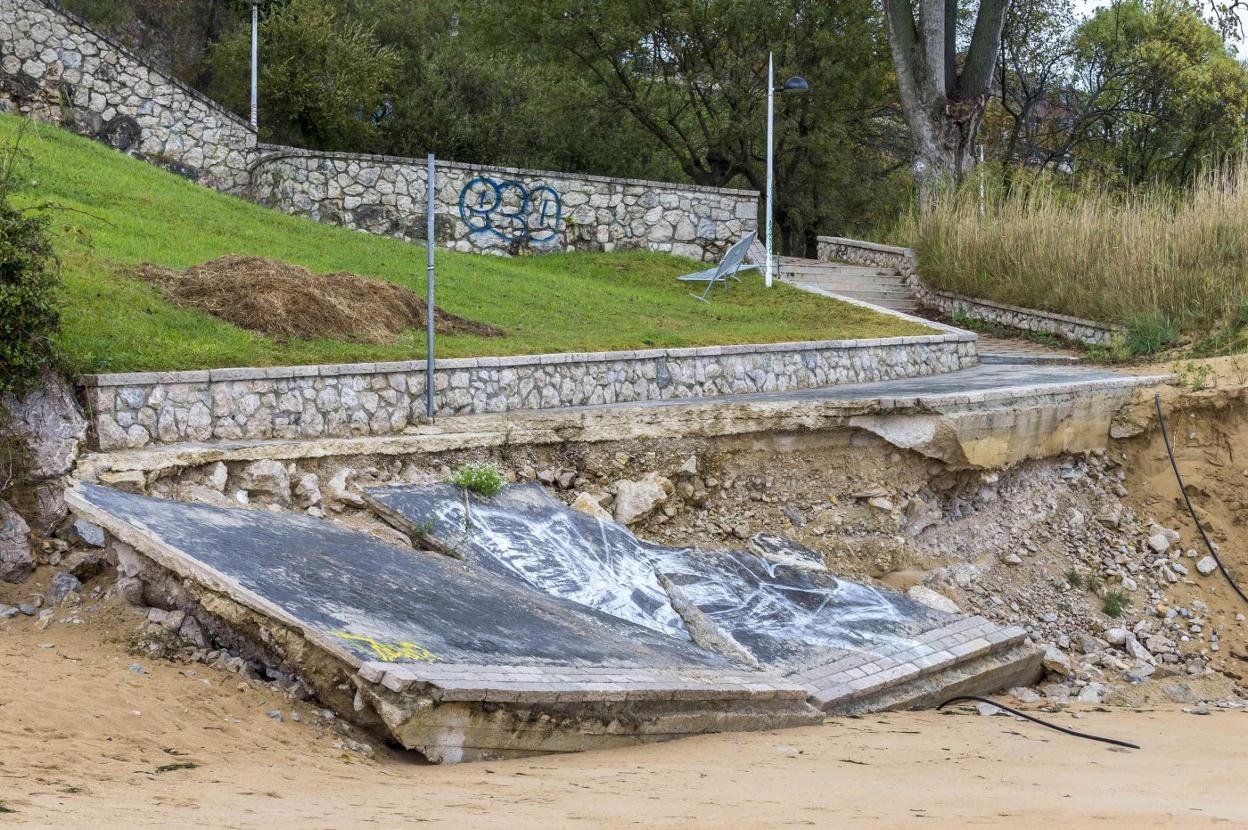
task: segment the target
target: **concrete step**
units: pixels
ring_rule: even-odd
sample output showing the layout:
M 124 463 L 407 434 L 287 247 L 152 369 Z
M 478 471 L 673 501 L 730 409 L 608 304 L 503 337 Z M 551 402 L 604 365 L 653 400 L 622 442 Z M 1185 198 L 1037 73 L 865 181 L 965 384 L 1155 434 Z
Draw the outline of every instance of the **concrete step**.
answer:
M 899 310 L 912 311 L 917 310 L 918 305 L 917 301 L 910 292 L 895 292 L 864 290 L 858 288 L 852 289 L 838 289 L 821 284 L 805 282 L 790 283 L 799 288 L 812 288 L 869 303 Z
M 815 274 L 835 276 L 875 278 L 901 278 L 898 272 L 886 269 L 865 268 L 821 267 L 799 267 L 781 266 L 779 272 L 786 274 Z
M 859 283 L 852 283 L 848 284 L 806 279 L 795 282 L 799 284 L 813 286 L 838 293 L 868 294 L 883 297 L 901 297 L 910 298 L 914 295 L 909 289 L 903 286 L 894 286 L 885 284 Z
M 893 277 L 866 275 L 845 275 L 796 272 L 796 273 L 783 273 L 782 278 L 790 281 L 850 287 L 859 286 L 870 286 L 884 288 L 890 288 L 909 291 L 909 287 L 901 278 Z

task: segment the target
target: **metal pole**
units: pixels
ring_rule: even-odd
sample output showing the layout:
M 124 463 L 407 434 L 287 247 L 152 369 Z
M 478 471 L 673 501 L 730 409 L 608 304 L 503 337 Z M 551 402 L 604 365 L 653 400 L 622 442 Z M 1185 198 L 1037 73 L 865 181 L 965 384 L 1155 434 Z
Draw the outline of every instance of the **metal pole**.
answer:
M 253 130 L 257 128 L 258 120 L 257 92 L 258 58 L 258 2 L 252 1 L 252 18 L 251 51 L 250 57 L 251 63 L 250 110 L 250 123 Z
M 979 163 L 979 214 L 982 219 L 985 214 L 985 185 L 984 162 L 984 147 L 981 143 L 978 147 Z
M 434 337 L 435 315 L 435 288 L 434 227 L 435 191 L 436 183 L 434 154 L 430 153 L 427 158 L 427 223 L 426 238 L 427 260 L 427 341 L 426 394 L 426 413 L 429 420 L 434 418 L 434 403 L 435 341 Z
M 774 81 L 773 56 L 769 51 L 768 73 L 767 114 L 767 157 L 765 221 L 766 245 L 765 286 L 771 288 L 773 280 L 773 234 L 772 230 L 773 214 L 773 115 Z

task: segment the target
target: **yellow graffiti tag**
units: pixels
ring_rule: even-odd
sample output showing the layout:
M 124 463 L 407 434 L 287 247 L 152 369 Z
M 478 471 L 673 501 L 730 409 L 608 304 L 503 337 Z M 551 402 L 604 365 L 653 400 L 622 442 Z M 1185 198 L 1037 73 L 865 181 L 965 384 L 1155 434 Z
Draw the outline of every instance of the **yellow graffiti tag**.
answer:
M 416 644 L 405 642 L 388 642 L 380 641 L 370 637 L 343 632 L 332 632 L 334 636 L 344 639 L 362 643 L 366 645 L 382 660 L 386 662 L 394 662 L 400 660 L 408 660 L 422 662 L 430 662 L 436 660 L 437 656 L 428 650 Z

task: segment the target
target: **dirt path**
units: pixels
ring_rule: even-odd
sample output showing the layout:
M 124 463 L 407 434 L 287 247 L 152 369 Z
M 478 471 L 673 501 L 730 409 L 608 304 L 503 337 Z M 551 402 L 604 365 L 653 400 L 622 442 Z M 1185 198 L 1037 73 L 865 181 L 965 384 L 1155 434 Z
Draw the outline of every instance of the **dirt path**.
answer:
M 82 623 L 58 622 L 43 630 L 23 616 L 0 626 L 0 827 L 91 827 L 334 828 L 363 826 L 556 827 L 960 827 L 971 826 L 1188 827 L 1248 825 L 1248 797 L 1242 789 L 1248 762 L 1248 715 L 1232 711 L 1197 717 L 1174 708 L 1150 712 L 1094 711 L 1053 716 L 1072 727 L 1136 740 L 1146 748 L 1135 753 L 1070 738 L 1003 717 L 909 713 L 832 721 L 822 727 L 763 734 L 710 736 L 635 749 L 454 767 L 430 767 L 382 749 L 373 760 L 333 747 L 339 737 L 314 710 L 220 670 L 136 658 L 126 651 L 126 636 L 139 625 L 138 613 L 112 601 L 77 613 Z M 172 764 L 197 764 L 195 768 L 157 770 Z M 281 707 L 283 723 L 266 715 Z

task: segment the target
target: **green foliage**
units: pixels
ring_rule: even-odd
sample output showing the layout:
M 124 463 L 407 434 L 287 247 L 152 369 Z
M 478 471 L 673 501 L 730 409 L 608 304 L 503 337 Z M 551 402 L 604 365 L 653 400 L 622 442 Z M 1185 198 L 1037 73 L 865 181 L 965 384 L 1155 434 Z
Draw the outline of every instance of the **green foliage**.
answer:
M 1126 609 L 1131 603 L 1130 596 L 1125 590 L 1119 589 L 1112 589 L 1107 591 L 1103 599 L 1102 611 L 1108 616 L 1115 619 L 1122 617 Z
M 1082 574 L 1076 569 L 1072 567 L 1066 573 L 1066 580 L 1068 585 L 1072 588 L 1077 589 L 1083 587 L 1084 581 Z
M 51 338 L 59 326 L 55 297 L 58 282 L 58 262 L 52 247 L 47 217 L 14 207 L 10 200 L 10 193 L 22 155 L 19 132 L 10 145 L 0 146 L 0 392 L 23 394 L 33 388 L 41 372 L 47 367 L 53 352 Z
M 378 141 L 377 121 L 386 106 L 386 95 L 396 79 L 399 58 L 395 51 L 380 44 L 372 26 L 340 12 L 334 5 L 320 0 L 293 0 L 270 7 L 261 19 L 260 34 L 259 112 L 263 139 L 313 148 L 364 151 L 384 149 Z M 211 51 L 210 63 L 216 80 L 210 91 L 241 112 L 249 109 L 250 22 L 242 19 Z
M 1122 0 L 1096 10 L 1078 29 L 1073 40 L 1075 72 L 1101 81 L 1088 105 L 1098 113 L 1094 138 L 1079 151 L 1082 165 L 1131 185 L 1162 180 L 1177 184 L 1189 182 L 1207 166 L 1239 151 L 1248 135 L 1248 73 L 1218 32 L 1201 17 L 1198 7 L 1183 0 Z
M 367 344 L 325 339 L 279 341 L 167 303 L 154 288 L 130 275 L 139 262 L 182 268 L 228 254 L 272 257 L 322 272 L 348 271 L 397 283 L 423 295 L 425 267 L 423 247 L 288 216 L 203 187 L 55 128 L 41 127 L 23 142 L 39 171 L 38 184 L 13 197 L 21 203 L 61 206 L 74 227 L 56 238 L 63 265 L 62 351 L 81 372 L 130 371 L 406 360 L 424 357 L 424 331 L 414 329 L 388 344 Z M 782 286 L 767 290 L 756 275 L 715 293 L 710 308 L 694 301 L 675 277 L 702 266 L 680 258 L 649 252 L 578 253 L 512 258 L 489 257 L 442 250 L 436 252 L 439 305 L 452 313 L 502 327 L 505 337 L 447 336 L 438 338 L 438 356 L 449 357 L 707 345 L 886 336 L 929 332 L 922 326 Z M 0 142 L 13 139 L 23 120 L 0 114 Z
M 537 44 L 545 49 L 533 58 L 582 80 L 593 93 L 586 104 L 622 115 L 657 140 L 688 179 L 703 185 L 765 187 L 767 54 L 775 50 L 777 84 L 797 73 L 810 83 L 810 92 L 776 97 L 776 215 L 784 250 L 812 254 L 815 232 L 850 232 L 876 226 L 897 212 L 910 187 L 899 162 L 909 156 L 903 132 L 882 103 L 893 99 L 892 74 L 880 8 L 869 0 L 745 2 L 726 0 L 692 3 L 679 0 L 557 0 L 547 3 L 493 2 L 497 43 Z
M 1178 326 L 1164 312 L 1152 311 L 1133 316 L 1125 322 L 1126 332 L 1124 343 L 1127 352 L 1134 357 L 1141 357 L 1157 353 L 1178 341 L 1180 333 Z
M 1103 579 L 1098 573 L 1088 573 L 1084 578 L 1084 586 L 1091 594 L 1098 594 L 1103 586 Z
M 482 496 L 491 497 L 501 492 L 506 482 L 506 477 L 502 470 L 492 463 L 466 463 L 454 470 L 451 476 L 450 481 L 460 487 Z

